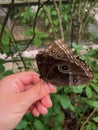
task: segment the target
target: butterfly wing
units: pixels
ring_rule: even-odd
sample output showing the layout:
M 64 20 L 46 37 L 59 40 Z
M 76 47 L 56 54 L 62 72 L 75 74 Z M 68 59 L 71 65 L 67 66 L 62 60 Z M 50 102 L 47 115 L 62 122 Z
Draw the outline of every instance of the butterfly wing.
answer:
M 49 48 L 46 49 L 48 50 L 46 50 L 50 56 L 51 56 L 55 59 L 68 61 L 71 63 L 75 64 L 77 66 L 81 67 L 84 71 L 87 76 L 92 79 L 93 77 L 93 73 L 91 69 L 89 67 L 85 62 L 85 61 L 80 59 L 78 56 L 74 55 L 72 50 L 70 49 L 69 48 L 67 44 L 61 39 L 60 39 L 56 41 L 52 44 L 51 44 Z
M 36 55 L 36 58 L 38 69 L 40 73 L 40 78 L 45 79 L 45 76 L 48 70 L 48 56 L 45 52 L 44 54 L 44 51 L 39 53 Z
M 67 72 L 66 77 L 65 79 L 65 74 L 61 74 L 63 73 L 59 71 L 57 67 L 58 63 L 59 64 L 58 60 L 56 63 L 56 60 L 52 57 L 48 55 L 45 53 L 40 53 L 38 54 L 37 54 L 36 58 L 37 64 L 40 74 L 40 76 L 44 81 L 49 82 L 55 85 L 59 85 L 60 86 L 65 85 L 70 86 L 68 84 L 70 83 L 67 83 L 69 75 Z
M 41 51 L 38 55 L 37 53 L 36 59 L 39 71 L 40 71 L 41 78 L 47 82 L 49 82 L 55 85 L 62 86 L 75 86 L 87 83 L 93 78 L 93 73 L 90 68 L 89 68 L 85 62 L 78 57 L 76 57 L 73 53 L 68 47 L 62 40 L 57 40 L 46 49 L 47 50 Z

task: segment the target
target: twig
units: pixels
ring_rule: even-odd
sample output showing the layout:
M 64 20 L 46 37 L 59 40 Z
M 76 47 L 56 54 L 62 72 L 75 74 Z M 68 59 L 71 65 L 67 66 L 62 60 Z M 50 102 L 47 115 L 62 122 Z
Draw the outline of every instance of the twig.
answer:
M 58 17 L 60 28 L 61 36 L 64 41 L 64 33 L 62 25 L 62 19 L 60 11 L 60 8 L 58 8 L 57 3 L 53 0 L 55 6 L 56 12 L 57 10 Z M 61 0 L 58 2 L 61 3 Z M 61 5 L 61 4 L 60 3 L 60 5 Z
M 10 14 L 10 12 L 14 2 L 14 0 L 12 0 L 7 13 L 3 24 L 2 27 L 0 35 L 0 45 L 2 42 L 2 38 L 5 27 Z
M 96 1 L 90 4 L 94 4 L 93 5 L 89 7 L 88 14 L 85 21 L 83 25 L 83 27 L 84 29 L 88 21 L 90 15 L 89 15 L 93 7 L 96 5 L 97 1 L 98 0 L 94 0 Z
M 35 17 L 33 27 L 33 36 L 32 37 L 27 44 L 27 45 L 24 50 L 25 51 L 29 46 L 31 44 L 35 37 L 35 33 L 37 33 L 35 31 L 37 19 L 38 14 L 41 8 L 48 2 L 50 1 L 48 0 L 47 1 L 42 3 L 41 0 L 39 0 L 38 3 L 38 7 Z
M 43 8 L 45 12 L 45 14 L 46 14 L 49 21 L 51 28 L 52 26 L 53 31 L 54 39 L 56 39 L 56 35 L 54 26 L 52 20 L 52 18 L 49 11 L 47 9 L 45 4 L 43 7 Z
M 74 30 L 74 16 L 75 8 L 75 4 L 76 0 L 72 0 L 71 15 L 70 18 L 71 16 L 70 23 L 70 41 L 72 44 L 73 40 L 74 34 L 73 36 Z
M 84 126 L 88 123 L 90 119 L 93 115 L 98 109 L 96 107 L 90 114 L 84 122 L 81 127 L 80 130 L 84 130 Z
M 10 33 L 13 35 L 13 31 L 16 24 L 16 22 L 15 20 L 11 28 Z M 13 36 L 13 37 L 14 37 L 15 36 Z
M 81 39 L 81 35 L 83 26 L 83 24 L 85 21 L 84 22 L 85 16 L 85 10 L 88 4 L 88 0 L 86 0 L 83 2 L 79 1 L 78 3 L 78 7 L 77 14 L 78 12 L 77 18 L 78 24 L 79 24 L 77 32 L 77 44 L 79 44 Z M 81 10 L 81 9 L 82 9 L 82 13 Z M 83 8 L 85 9 L 83 9 L 81 8 Z
M 88 22 L 90 15 L 89 15 L 90 14 L 90 12 L 95 5 L 96 4 L 96 1 L 93 2 L 93 3 L 90 3 L 91 4 L 90 7 L 88 7 L 87 16 L 85 16 L 85 11 L 89 3 L 89 0 L 85 0 L 85 2 L 81 3 L 81 1 L 78 3 L 81 5 L 83 4 L 84 5 L 79 7 L 80 9 L 81 10 L 81 8 L 84 8 L 84 10 L 82 12 L 81 11 L 80 12 L 78 11 L 79 12 L 78 19 L 77 21 L 79 21 L 79 28 L 78 28 L 78 38 L 77 38 L 77 43 L 79 43 L 82 37 L 83 37 L 83 34 L 82 33 L 83 33 Z M 84 4 L 83 3 L 84 3 Z M 82 14 L 81 14 L 82 13 Z
M 19 52 L 18 55 L 20 58 L 25 70 L 27 70 L 27 67 L 25 63 L 24 59 L 21 54 L 21 51 L 20 53 L 17 45 L 18 44 L 14 44 L 10 39 L 10 44 L 11 42 L 16 52 Z M 14 58 L 13 61 L 14 63 Z

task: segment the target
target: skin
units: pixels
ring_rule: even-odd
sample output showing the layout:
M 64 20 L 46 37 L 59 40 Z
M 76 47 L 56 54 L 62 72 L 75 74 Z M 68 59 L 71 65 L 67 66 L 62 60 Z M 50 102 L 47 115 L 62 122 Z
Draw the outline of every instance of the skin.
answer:
M 38 74 L 34 72 L 23 72 L 15 74 L 6 77 L 1 80 L 0 83 L 0 130 L 13 130 L 22 118 L 27 112 L 32 112 L 33 115 L 37 117 L 41 114 L 46 114 L 48 111 L 48 107 L 49 109 L 52 105 L 52 102 L 50 98 L 50 94 L 56 92 L 56 90 L 55 86 L 52 85 L 48 83 L 48 84 L 40 79 Z

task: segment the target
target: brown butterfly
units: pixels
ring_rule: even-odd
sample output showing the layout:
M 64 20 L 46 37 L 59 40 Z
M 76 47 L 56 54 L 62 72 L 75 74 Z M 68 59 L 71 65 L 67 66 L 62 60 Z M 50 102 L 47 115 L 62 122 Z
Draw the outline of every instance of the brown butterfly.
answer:
M 82 60 L 77 56 L 73 54 L 73 52 L 63 40 L 59 39 L 60 40 L 57 40 L 53 43 L 46 49 L 42 51 L 39 52 L 36 56 L 37 65 L 40 73 L 40 76 L 44 81 L 49 82 L 55 85 L 62 86 L 75 86 L 85 84 L 89 82 L 89 81 L 93 79 L 93 73 L 91 69 L 89 67 L 85 62 L 86 61 Z

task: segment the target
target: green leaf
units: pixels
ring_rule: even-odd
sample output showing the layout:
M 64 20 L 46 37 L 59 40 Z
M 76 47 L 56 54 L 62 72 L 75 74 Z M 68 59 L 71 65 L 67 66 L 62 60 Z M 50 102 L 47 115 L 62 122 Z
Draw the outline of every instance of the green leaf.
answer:
M 32 30 L 25 30 L 27 31 L 23 31 L 23 35 L 25 35 L 27 37 L 31 37 L 33 34 Z
M 52 12 L 52 15 L 57 15 L 57 13 L 54 9 Z
M 97 128 L 94 123 L 90 122 L 86 125 L 86 130 L 97 130 Z
M 0 64 L 4 64 L 6 62 L 2 59 L 0 59 Z
M 36 34 L 38 37 L 39 38 L 46 37 L 48 35 L 46 33 L 37 31 Z
M 10 33 L 6 28 L 2 36 L 2 43 L 1 41 L 2 45 L 2 51 L 3 53 L 7 53 L 8 51 L 10 38 L 11 40 L 12 38 Z
M 93 94 L 91 89 L 88 85 L 86 88 L 86 94 L 88 98 L 91 98 Z
M 53 108 L 56 114 L 57 114 L 62 112 L 61 107 L 59 104 L 54 104 Z
M 64 20 L 67 21 L 68 21 L 68 15 L 65 14 L 64 16 Z
M 33 117 L 32 113 L 27 113 L 24 117 L 25 119 L 29 121 L 33 121 L 34 119 L 34 115 Z
M 98 116 L 94 117 L 93 116 L 93 120 L 97 123 L 98 123 Z
M 2 38 L 2 43 L 1 41 L 2 45 L 2 51 L 3 53 L 7 53 L 8 50 L 9 40 L 11 38 L 10 34 L 7 30 L 3 33 Z
M 32 130 L 31 125 L 28 125 L 27 127 L 22 130 Z
M 61 130 L 63 129 L 59 126 L 52 129 L 53 130 Z
M 59 122 L 57 116 L 58 115 L 54 116 L 53 117 L 53 121 L 54 125 L 53 128 L 56 128 L 61 126 L 62 122 Z
M 3 45 L 8 45 L 9 37 L 10 37 L 9 32 L 6 31 L 6 33 L 5 31 L 2 37 L 2 39 Z
M 45 25 L 48 26 L 49 24 L 49 20 L 47 18 L 45 21 Z
M 96 65 L 97 66 L 93 66 L 93 69 L 96 71 L 98 71 L 98 66 Z
M 1 63 L 0 65 L 0 73 L 3 73 L 5 69 L 3 65 Z
M 0 81 L 3 77 L 3 74 L 1 72 L 0 77 Z
M 13 71 L 12 70 L 8 70 L 6 71 L 5 71 L 3 75 L 6 76 L 11 75 L 9 74 L 13 74 Z
M 36 46 L 40 46 L 41 44 L 41 40 L 39 38 L 35 38 L 34 41 L 34 45 Z
M 84 86 L 78 86 L 70 88 L 72 89 L 74 93 L 82 93 Z
M 53 22 L 55 26 L 58 26 L 58 21 L 54 20 L 56 21 Z
M 36 120 L 36 118 L 33 124 L 36 130 L 45 130 L 45 128 L 43 124 L 40 120 Z
M 72 45 L 75 49 L 77 52 L 77 54 L 80 54 L 80 51 L 83 49 L 81 45 L 77 45 L 76 43 L 72 43 Z
M 73 88 L 75 87 L 71 88 L 73 87 L 64 87 L 64 93 L 67 93 L 65 94 L 73 92 Z
M 98 74 L 94 74 L 94 79 L 98 79 Z
M 69 97 L 64 95 L 60 95 L 62 96 L 59 96 L 59 100 L 61 104 L 64 109 L 69 108 L 70 108 L 71 104 L 71 101 Z
M 91 100 L 87 100 L 86 103 L 96 108 L 98 108 L 98 101 Z
M 28 127 L 26 126 L 30 123 L 24 120 L 23 120 L 21 121 L 20 122 L 16 127 L 16 129 L 21 130 L 25 128 L 26 127 Z
M 56 115 L 57 122 L 58 121 L 60 123 L 62 123 L 64 119 L 64 117 L 65 117 L 63 112 L 62 112 Z
M 53 32 L 52 28 L 49 28 L 49 32 L 52 33 Z
M 94 84 L 93 82 L 92 87 L 98 94 L 98 84 Z

